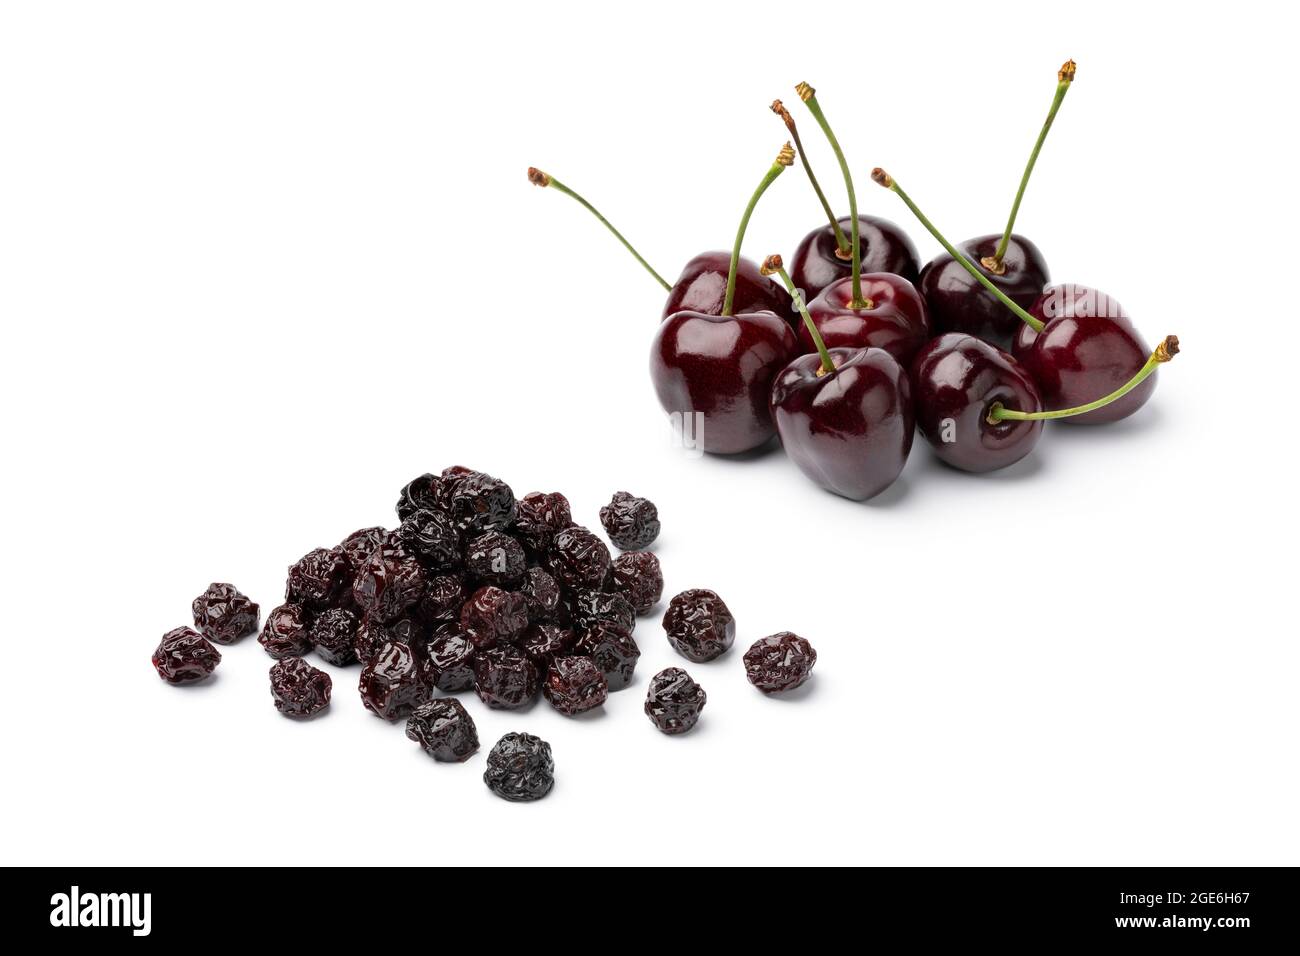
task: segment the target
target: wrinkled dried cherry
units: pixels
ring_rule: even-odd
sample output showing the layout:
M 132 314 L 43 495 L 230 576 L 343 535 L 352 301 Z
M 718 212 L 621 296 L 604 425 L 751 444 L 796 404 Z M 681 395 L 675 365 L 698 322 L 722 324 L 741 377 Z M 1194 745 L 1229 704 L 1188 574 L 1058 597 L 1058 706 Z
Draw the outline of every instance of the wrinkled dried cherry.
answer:
M 610 581 L 614 590 L 626 597 L 638 615 L 648 613 L 661 598 L 664 585 L 661 567 L 657 555 L 646 551 L 628 551 L 613 560 Z
M 725 652 L 734 643 L 735 631 L 734 619 L 726 605 L 716 593 L 707 589 L 690 589 L 675 596 L 670 603 L 662 622 L 670 644 L 687 659 L 697 663 L 711 661 Z
M 560 586 L 548 572 L 539 567 L 531 567 L 525 573 L 524 578 L 517 590 L 524 597 L 530 621 L 537 622 L 546 622 L 554 620 L 560 608 L 562 596 Z
M 480 699 L 490 707 L 497 709 L 518 709 L 529 705 L 535 697 L 538 689 L 539 674 L 536 666 L 519 648 L 503 644 L 491 648 L 477 649 L 474 663 L 475 689 Z
M 436 760 L 446 762 L 462 762 L 479 749 L 479 741 L 474 721 L 459 701 L 453 698 L 441 698 L 422 703 L 408 719 L 406 726 L 406 736 L 417 743 Z
M 490 531 L 475 537 L 466 545 L 464 560 L 467 573 L 480 583 L 497 585 L 504 588 L 513 587 L 522 582 L 527 565 L 527 558 L 522 544 L 515 538 L 502 532 Z
M 612 542 L 622 551 L 643 550 L 656 540 L 661 530 L 657 507 L 647 499 L 634 496 L 627 492 L 619 491 L 613 495 L 610 503 L 600 509 L 601 522 Z
M 621 594 L 589 589 L 575 589 L 570 594 L 568 600 L 569 617 L 572 629 L 578 632 L 587 631 L 598 623 L 614 624 L 631 633 L 635 628 L 635 612 L 630 602 Z
M 319 656 L 328 663 L 338 666 L 345 666 L 356 662 L 355 641 L 360 619 L 352 611 L 340 608 L 332 608 L 321 612 L 314 619 L 309 630 L 311 642 Z
M 547 555 L 547 569 L 562 586 L 569 589 L 580 588 L 600 589 L 603 585 L 611 567 L 611 558 L 607 546 L 589 529 L 576 525 L 560 531 L 554 537 Z
M 474 686 L 475 678 L 473 665 L 476 653 L 475 647 L 459 630 L 458 623 L 446 622 L 436 627 L 433 633 L 424 646 L 423 661 L 425 666 L 426 682 L 444 692 L 451 693 L 470 689 Z
M 320 609 L 331 606 L 338 598 L 346 586 L 351 570 L 349 563 L 340 550 L 319 548 L 309 552 L 289 568 L 285 602 L 301 604 L 312 609 Z
M 791 632 L 781 632 L 758 640 L 746 652 L 743 658 L 747 679 L 759 690 L 769 694 L 792 690 L 804 684 L 810 676 L 817 659 L 816 651 L 807 640 Z
M 258 639 L 259 643 L 272 658 L 279 659 L 291 656 L 300 656 L 310 652 L 312 645 L 309 633 L 309 617 L 302 605 L 292 604 L 283 604 L 269 613 Z
M 508 733 L 501 738 L 489 753 L 484 778 L 485 783 L 493 793 L 511 802 L 523 802 L 541 799 L 550 792 L 554 784 L 554 763 L 550 744 L 538 737 L 525 733 Z
M 423 597 L 426 574 L 416 558 L 401 548 L 379 547 L 357 569 L 352 588 L 353 601 L 366 613 L 379 620 L 394 620 Z
M 397 530 L 397 537 L 405 548 L 433 570 L 442 571 L 454 569 L 460 564 L 462 544 L 460 533 L 448 515 L 441 512 L 423 508 L 407 516 Z
M 373 713 L 389 721 L 407 717 L 430 696 L 424 681 L 422 670 L 412 648 L 406 644 L 390 642 L 381 646 L 361 671 L 359 690 L 364 706 Z
M 368 615 L 362 618 L 354 634 L 353 645 L 355 656 L 360 663 L 366 664 L 384 644 L 391 642 L 402 643 L 414 646 L 420 643 L 424 637 L 424 628 L 410 617 L 402 617 L 393 621 L 383 622 Z
M 414 479 L 402 488 L 396 506 L 396 510 L 399 520 L 404 522 L 411 515 L 422 510 L 445 510 L 445 504 L 442 497 L 442 478 L 432 474 L 424 474 Z
M 505 530 L 514 523 L 516 512 L 516 502 L 513 492 L 507 484 L 499 479 L 480 472 L 468 471 L 450 477 L 449 513 L 458 528 L 468 537 L 491 530 Z
M 661 671 L 651 679 L 644 707 L 645 712 L 659 730 L 668 735 L 682 734 L 692 729 L 699 720 L 700 714 L 707 701 L 707 694 L 690 676 L 684 669 L 673 667 Z
M 549 493 L 532 492 L 520 499 L 517 505 L 515 531 L 522 541 L 534 554 L 543 555 L 547 552 L 555 534 L 573 524 L 570 505 L 566 497 L 559 492 Z
M 623 689 L 631 683 L 640 652 L 637 644 L 629 631 L 617 625 L 602 622 L 579 634 L 573 651 L 577 654 L 590 657 L 606 676 L 610 692 Z
M 182 684 L 196 682 L 207 678 L 221 661 L 221 653 L 204 637 L 190 627 L 179 627 L 166 633 L 150 659 L 161 679 L 172 684 Z
M 283 715 L 293 717 L 311 717 L 329 705 L 333 681 L 327 673 L 311 665 L 300 657 L 286 657 L 272 666 L 269 673 L 271 693 L 275 707 Z
M 461 632 L 478 648 L 487 648 L 502 642 L 511 642 L 518 638 L 528 623 L 527 605 L 523 595 L 489 585 L 476 590 L 462 607 L 460 619 Z
M 537 666 L 540 673 L 545 673 L 554 657 L 567 654 L 575 644 L 576 636 L 571 629 L 548 623 L 533 623 L 525 630 L 519 642 L 519 647 Z
M 598 666 L 588 657 L 574 656 L 556 657 L 550 664 L 542 685 L 543 695 L 558 712 L 566 716 L 574 716 L 605 704 L 608 696 L 608 680 Z
M 469 595 L 462 578 L 455 574 L 440 574 L 428 578 L 424 591 L 416 607 L 417 617 L 429 624 L 446 620 L 458 620 L 462 607 Z
M 230 644 L 242 637 L 257 632 L 259 617 L 259 607 L 232 585 L 227 583 L 211 583 L 205 592 L 192 601 L 192 612 L 196 628 L 209 640 L 221 644 Z

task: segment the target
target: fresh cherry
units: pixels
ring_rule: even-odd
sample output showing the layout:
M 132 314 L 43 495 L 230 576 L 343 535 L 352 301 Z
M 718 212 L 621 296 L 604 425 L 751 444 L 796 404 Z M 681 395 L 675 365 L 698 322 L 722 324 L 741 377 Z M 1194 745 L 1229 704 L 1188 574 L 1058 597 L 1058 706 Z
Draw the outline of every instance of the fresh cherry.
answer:
M 1013 229 L 1025 191 L 1043 144 L 1076 73 L 1076 64 L 1070 59 L 1059 70 L 1055 96 L 1024 171 L 1003 234 L 978 237 L 958 244 L 962 254 L 979 268 L 983 276 L 1020 308 L 1029 310 L 1050 280 L 1047 264 L 1037 246 L 1025 237 L 1014 234 Z M 1002 308 L 998 300 L 950 253 L 942 253 L 927 264 L 920 274 L 919 287 L 930 309 L 932 321 L 938 332 L 963 332 L 985 340 L 1004 350 L 1009 350 L 1019 330 L 1015 317 Z
M 721 315 L 725 299 L 731 260 L 730 254 L 724 251 L 713 251 L 699 254 L 687 262 L 680 276 L 670 289 L 662 314 L 665 319 L 677 312 L 690 311 L 714 315 Z M 787 292 L 762 275 L 757 264 L 743 257 L 737 259 L 733 310 L 739 313 L 767 310 L 783 317 L 792 316 L 792 303 Z
M 1111 297 L 1083 286 L 1052 287 L 1043 294 L 1030 313 L 1014 303 L 943 237 L 892 177 L 879 167 L 872 171 L 872 180 L 896 193 L 926 228 L 961 265 L 1027 326 L 1019 332 L 1012 353 L 1034 379 L 1046 405 L 1053 408 L 1048 417 L 1069 417 L 1085 425 L 1112 422 L 1131 414 L 1148 400 L 1154 389 L 1154 380 L 1148 381 L 1155 369 L 1160 348 L 1148 358 L 1147 346 L 1121 308 Z M 1162 344 L 1162 348 L 1172 340 L 1176 353 L 1178 340 L 1172 337 Z M 1069 411 L 1054 406 L 1071 406 Z
M 697 310 L 681 310 L 669 316 L 660 326 L 651 348 L 650 373 L 663 410 L 695 425 L 694 415 L 701 415 L 695 438 L 702 450 L 720 454 L 734 454 L 756 449 L 769 442 L 775 432 L 768 403 L 773 375 L 798 352 L 797 341 L 785 315 L 767 310 L 736 312 L 737 282 L 742 242 L 750 217 L 761 195 L 794 159 L 794 151 L 787 143 L 753 195 L 741 221 L 734 244 L 720 314 Z
M 796 357 L 774 378 L 770 398 L 773 417 L 785 451 L 805 475 L 822 487 L 850 499 L 865 500 L 880 493 L 897 479 L 907 460 L 913 440 L 914 424 L 909 382 L 905 371 L 889 353 L 879 348 L 827 349 L 799 297 L 794 297 L 805 324 L 816 345 L 817 353 Z M 794 285 L 777 255 L 766 260 L 765 271 L 776 272 L 790 289 Z
M 887 351 L 906 367 L 916 353 L 931 337 L 931 325 L 925 302 L 912 284 L 901 276 L 889 273 L 868 273 L 861 276 L 860 287 L 864 302 L 861 308 L 853 308 L 852 278 L 838 279 L 822 291 L 807 307 L 813 322 L 828 348 L 846 347 L 853 348 L 876 347 Z M 808 329 L 801 325 L 798 337 L 804 352 L 814 352 L 815 345 Z
M 1141 369 L 1152 352 L 1119 303 L 1103 292 L 1079 285 L 1066 285 L 1047 288 L 1030 310 L 1030 314 L 1044 324 L 1039 332 L 1023 322 L 1012 352 L 1038 383 L 1047 407 L 1081 406 L 1120 387 Z M 1121 399 L 1096 410 L 1066 419 L 1074 424 L 1101 424 L 1117 421 L 1134 413 L 1151 397 L 1157 381 L 1154 373 Z
M 984 341 L 964 333 L 947 333 L 929 342 L 918 354 L 909 372 L 917 427 L 941 460 L 954 467 L 971 472 L 986 472 L 1011 465 L 1032 451 L 1042 434 L 1042 421 L 989 420 L 989 413 L 996 402 L 1007 409 L 1029 412 L 1042 411 L 1042 398 L 1035 382 L 1013 357 Z

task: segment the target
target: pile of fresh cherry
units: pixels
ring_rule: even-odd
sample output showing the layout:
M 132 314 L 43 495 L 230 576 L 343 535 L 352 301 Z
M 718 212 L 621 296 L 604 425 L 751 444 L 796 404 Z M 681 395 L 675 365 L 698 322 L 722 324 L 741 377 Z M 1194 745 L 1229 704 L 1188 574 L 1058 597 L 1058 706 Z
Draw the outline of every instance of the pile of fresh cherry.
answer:
M 311 718 L 330 706 L 331 675 L 303 659 L 312 650 L 330 666 L 360 665 L 360 703 L 386 721 L 406 720 L 406 735 L 439 761 L 464 761 L 480 748 L 473 718 L 452 694 L 472 690 L 490 708 L 516 710 L 532 705 L 539 693 L 560 713 L 571 718 L 604 705 L 610 692 L 629 687 L 641 652 L 633 635 L 637 619 L 659 604 L 665 586 L 658 557 L 648 549 L 661 532 L 657 507 L 648 500 L 618 491 L 600 511 L 601 525 L 621 553 L 616 559 L 598 535 L 574 522 L 564 494 L 535 492 L 517 500 L 508 484 L 483 472 L 456 466 L 409 482 L 399 495 L 397 530 L 365 527 L 334 547 L 311 550 L 289 568 L 284 603 L 270 611 L 257 641 L 276 662 L 269 674 L 273 706 L 286 717 Z M 259 630 L 259 606 L 230 584 L 216 583 L 192 601 L 194 625 L 167 632 L 152 656 L 153 667 L 168 684 L 189 684 L 208 678 L 222 659 L 214 644 L 231 644 Z M 672 597 L 662 621 L 668 642 L 680 655 L 695 663 L 712 661 L 730 650 L 735 638 L 735 618 L 717 593 L 693 588 Z M 552 786 L 553 766 L 549 744 L 530 734 L 509 734 L 490 754 L 484 780 L 495 793 L 509 800 L 538 799 Z M 783 631 L 755 642 L 743 657 L 747 679 L 767 695 L 800 687 L 809 677 L 817 655 L 805 638 Z M 708 696 L 685 670 L 671 666 L 650 679 L 643 712 L 666 735 L 686 733 L 698 722 Z
M 567 193 L 596 215 L 669 293 L 649 359 L 654 386 L 664 411 L 699 423 L 694 438 L 702 450 L 723 455 L 750 452 L 768 445 L 774 434 L 801 470 L 822 487 L 852 499 L 869 499 L 899 477 L 918 427 L 941 461 L 968 472 L 986 472 L 1013 464 L 1036 447 L 1045 419 L 1099 425 L 1132 415 L 1154 392 L 1156 367 L 1178 352 L 1178 339 L 1169 335 L 1153 351 L 1113 297 L 1081 285 L 1049 285 L 1048 267 L 1036 244 L 1012 231 L 1024 192 L 1046 136 L 1076 72 L 1071 60 L 1060 69 L 1055 97 L 1024 171 L 1005 230 L 953 246 L 937 231 L 892 177 L 876 168 L 871 178 L 896 194 L 946 251 L 921 268 L 916 248 L 898 225 L 859 213 L 850 168 L 810 85 L 799 83 L 796 92 L 825 135 L 843 173 L 850 215 L 837 219 L 813 173 L 792 116 L 779 100 L 770 107 L 785 122 L 828 223 L 805 235 L 795 250 L 788 273 L 781 256 L 769 256 L 761 266 L 739 255 L 748 223 L 761 195 L 794 160 L 796 149 L 787 143 L 747 204 L 731 252 L 705 252 L 690 260 L 675 283 L 669 284 L 592 205 L 549 174 L 530 167 L 529 181 Z

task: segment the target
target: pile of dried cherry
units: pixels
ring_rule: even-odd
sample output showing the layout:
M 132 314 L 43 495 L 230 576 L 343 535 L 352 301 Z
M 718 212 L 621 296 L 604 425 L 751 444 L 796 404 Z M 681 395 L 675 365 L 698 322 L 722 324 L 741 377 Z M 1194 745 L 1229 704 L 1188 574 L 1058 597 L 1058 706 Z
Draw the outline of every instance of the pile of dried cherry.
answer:
M 660 534 L 659 512 L 650 501 L 620 491 L 599 511 L 603 528 L 622 553 L 615 559 L 601 537 L 574 522 L 568 499 L 557 491 L 516 497 L 507 483 L 482 472 L 456 466 L 409 481 L 397 499 L 397 528 L 360 528 L 334 547 L 312 549 L 288 569 L 284 603 L 270 610 L 257 641 L 276 662 L 269 672 L 273 704 L 285 716 L 309 719 L 330 705 L 332 678 L 303 659 L 313 650 L 327 665 L 360 665 L 360 701 L 371 713 L 390 721 L 406 720 L 406 734 L 438 761 L 463 762 L 479 749 L 477 730 L 467 709 L 450 695 L 472 689 L 488 708 L 521 710 L 543 697 L 562 715 L 573 717 L 603 706 L 611 693 L 631 685 L 641 651 L 633 635 L 637 617 L 651 611 L 662 597 L 664 582 L 658 558 L 647 549 Z M 192 603 L 195 627 L 169 631 L 152 657 L 160 677 L 173 684 L 206 679 L 222 659 L 212 642 L 228 644 L 257 631 L 259 607 L 230 584 L 213 584 Z M 722 599 L 712 591 L 696 588 L 674 596 L 662 621 L 670 644 L 691 661 L 708 662 L 726 652 L 734 641 L 735 621 Z M 484 779 L 491 790 L 508 800 L 538 799 L 552 789 L 553 765 L 549 744 L 528 734 L 511 734 L 495 745 Z M 817 656 L 804 639 L 785 633 L 758 641 L 744 657 L 747 676 L 764 693 L 791 689 L 805 681 Z M 643 710 L 665 734 L 683 734 L 697 723 L 708 696 L 683 669 L 667 668 L 651 680 Z

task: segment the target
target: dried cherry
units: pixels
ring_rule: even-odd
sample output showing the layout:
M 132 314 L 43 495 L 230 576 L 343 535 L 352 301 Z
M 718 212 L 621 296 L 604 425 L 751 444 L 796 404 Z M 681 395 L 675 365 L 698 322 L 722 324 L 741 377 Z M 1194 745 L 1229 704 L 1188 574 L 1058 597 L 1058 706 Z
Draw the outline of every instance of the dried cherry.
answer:
M 274 664 L 269 671 L 271 692 L 275 707 L 283 715 L 293 717 L 311 717 L 329 705 L 332 689 L 332 679 L 327 673 L 311 665 L 300 657 L 287 657 Z
M 462 578 L 454 574 L 439 574 L 427 579 L 424 592 L 416 608 L 417 616 L 427 623 L 449 620 L 458 620 L 463 606 L 469 595 Z
M 402 488 L 396 506 L 396 510 L 399 520 L 403 522 L 411 515 L 422 510 L 445 510 L 445 503 L 442 499 L 443 481 L 439 476 L 427 473 L 414 479 Z
M 522 544 L 512 536 L 498 531 L 491 531 L 472 538 L 466 546 L 464 558 L 466 569 L 469 575 L 480 583 L 496 585 L 502 587 L 513 587 L 522 582 L 527 565 L 527 558 Z
M 730 648 L 735 638 L 735 622 L 727 606 L 715 592 L 705 589 L 690 589 L 675 596 L 670 603 L 662 622 L 670 644 L 687 659 L 699 663 L 713 660 Z
M 569 653 L 576 641 L 576 636 L 570 629 L 553 624 L 543 623 L 533 623 L 524 631 L 519 643 L 520 648 L 535 664 L 541 673 L 545 673 L 554 657 Z
M 565 589 L 584 588 L 601 589 L 611 568 L 610 552 L 602 540 L 588 529 L 578 525 L 574 525 L 555 534 L 547 554 L 547 569 Z
M 525 573 L 523 581 L 517 591 L 524 597 L 530 621 L 537 622 L 545 622 L 554 620 L 560 608 L 562 596 L 560 586 L 548 572 L 539 567 L 531 567 Z
M 332 606 L 346 586 L 351 569 L 348 561 L 340 550 L 319 548 L 309 552 L 289 568 L 285 602 L 301 604 L 311 609 L 320 609 Z
M 647 499 L 634 496 L 627 492 L 619 491 L 613 495 L 610 503 L 600 509 L 601 522 L 612 542 L 622 551 L 642 550 L 649 546 L 659 535 L 661 528 L 656 506 Z
M 646 714 L 661 732 L 671 735 L 686 733 L 694 727 L 707 700 L 707 694 L 684 669 L 673 667 L 661 671 L 651 679 L 644 707 Z
M 356 659 L 365 665 L 385 643 L 393 642 L 406 644 L 414 647 L 422 641 L 425 635 L 423 627 L 412 618 L 402 617 L 392 621 L 384 622 L 367 615 L 361 619 L 354 635 L 353 646 Z
M 558 712 L 566 716 L 574 716 L 605 704 L 608 696 L 608 681 L 598 666 L 589 657 L 573 656 L 555 658 L 549 666 L 542 687 L 543 695 Z
M 791 632 L 781 632 L 758 640 L 745 652 L 743 659 L 747 678 L 756 688 L 768 694 L 792 690 L 804 684 L 810 676 L 817 659 L 816 651 L 807 640 Z
M 335 550 L 345 558 L 353 574 L 375 550 L 381 547 L 395 547 L 397 543 L 396 535 L 392 532 L 377 526 L 357 530 L 347 537 Z
M 172 684 L 182 684 L 196 682 L 207 678 L 221 661 L 221 653 L 204 637 L 190 627 L 179 627 L 166 633 L 150 659 L 161 679 Z
M 301 656 L 311 650 L 312 644 L 309 634 L 309 617 L 303 606 L 289 603 L 279 606 L 269 613 L 258 639 L 259 643 L 272 658 L 279 659 L 291 656 Z
M 352 597 L 361 610 L 378 620 L 393 620 L 417 602 L 423 595 L 425 587 L 425 573 L 416 558 L 401 548 L 384 546 L 376 549 L 358 568 L 352 586 Z
M 390 642 L 381 646 L 361 671 L 359 689 L 364 706 L 374 714 L 390 721 L 407 717 L 430 696 L 422 670 L 411 646 L 402 643 Z
M 646 551 L 628 551 L 613 560 L 610 581 L 614 590 L 628 599 L 637 614 L 647 614 L 661 598 L 664 585 L 661 567 L 657 555 Z
M 572 628 L 578 632 L 587 631 L 598 623 L 608 623 L 616 625 L 632 634 L 635 628 L 635 611 L 630 602 L 621 594 L 589 589 L 575 589 L 570 594 L 568 600 L 569 615 Z
M 590 657 L 606 676 L 610 692 L 623 689 L 631 683 L 640 652 L 637 644 L 629 631 L 614 624 L 601 622 L 578 635 L 574 650 L 576 654 Z
M 450 480 L 449 513 L 456 525 L 467 537 L 491 530 L 505 530 L 513 524 L 516 514 L 516 502 L 513 492 L 505 482 L 484 473 L 460 469 Z
M 517 507 L 515 532 L 534 554 L 543 555 L 547 552 L 555 534 L 573 524 L 570 505 L 566 497 L 558 492 L 548 493 L 532 492 L 519 500 Z
M 473 664 L 476 652 L 474 645 L 459 631 L 459 626 L 453 622 L 446 622 L 434 628 L 433 634 L 425 644 L 423 657 L 427 683 L 444 692 L 451 693 L 470 689 L 474 686 L 475 680 Z
M 259 607 L 232 585 L 227 583 L 211 583 L 204 593 L 194 599 L 192 603 L 192 612 L 196 628 L 209 640 L 221 644 L 230 644 L 242 637 L 257 632 L 259 617 Z
M 349 610 L 341 608 L 333 608 L 323 611 L 315 617 L 309 629 L 310 639 L 318 655 L 328 663 L 338 666 L 345 666 L 356 662 L 355 646 L 359 620 L 356 614 Z
M 439 571 L 451 570 L 459 566 L 461 559 L 462 542 L 460 533 L 450 518 L 445 513 L 428 509 L 421 509 L 407 516 L 397 530 L 397 537 L 408 551 L 416 556 L 429 568 Z
M 501 738 L 489 753 L 484 778 L 485 783 L 492 792 L 506 800 L 514 802 L 534 801 L 545 797 L 554 786 L 554 763 L 550 745 L 539 737 L 525 733 L 508 733 Z
M 420 744 L 435 760 L 446 762 L 462 762 L 479 749 L 479 741 L 474 721 L 459 701 L 453 698 L 441 698 L 428 701 L 420 705 L 409 718 L 406 725 L 406 737 Z
M 499 645 L 488 649 L 477 648 L 474 664 L 475 689 L 480 699 L 490 707 L 497 709 L 518 709 L 526 706 L 532 702 L 537 693 L 539 676 L 537 667 L 519 648 L 509 645 Z
M 518 638 L 528 623 L 527 605 L 523 595 L 490 585 L 477 589 L 462 607 L 460 619 L 461 632 L 479 649 L 493 646 L 500 642 L 511 642 Z

